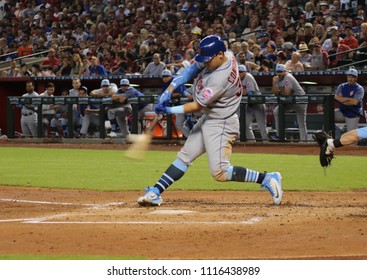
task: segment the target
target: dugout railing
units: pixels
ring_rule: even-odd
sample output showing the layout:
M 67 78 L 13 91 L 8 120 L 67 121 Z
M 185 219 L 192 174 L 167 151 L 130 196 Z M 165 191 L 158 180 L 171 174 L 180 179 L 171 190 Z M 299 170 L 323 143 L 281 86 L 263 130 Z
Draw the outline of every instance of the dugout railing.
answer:
M 99 119 L 99 138 L 106 138 L 105 119 L 106 107 L 112 103 L 111 98 L 79 97 L 35 97 L 31 98 L 27 97 L 9 96 L 7 99 L 7 137 L 11 139 L 15 137 L 15 110 L 22 106 L 31 104 L 37 106 L 38 122 L 38 138 L 43 137 L 42 112 L 42 104 L 68 105 L 68 135 L 73 138 L 74 132 L 73 111 L 72 109 L 74 104 L 94 104 L 100 106 Z M 242 97 L 240 105 L 240 136 L 239 140 L 242 142 L 246 141 L 245 125 L 246 123 L 246 104 L 270 104 L 279 106 L 279 141 L 285 141 L 286 137 L 286 126 L 284 105 L 289 104 L 322 104 L 324 107 L 324 113 L 319 116 L 323 118 L 323 127 L 325 131 L 330 131 L 335 135 L 334 104 L 334 95 L 328 94 L 311 94 L 313 95 L 293 96 L 266 96 L 268 95 Z M 128 99 L 132 106 L 132 133 L 138 133 L 138 112 L 139 104 L 157 103 L 157 96 L 144 96 Z M 167 140 L 172 140 L 172 116 L 167 115 Z M 172 105 L 182 104 L 186 103 L 188 99 L 182 98 Z

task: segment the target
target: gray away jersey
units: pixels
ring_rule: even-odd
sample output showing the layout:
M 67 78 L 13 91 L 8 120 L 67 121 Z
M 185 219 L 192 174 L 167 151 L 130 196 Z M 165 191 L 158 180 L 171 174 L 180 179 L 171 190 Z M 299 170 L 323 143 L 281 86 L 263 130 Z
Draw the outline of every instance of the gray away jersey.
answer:
M 290 88 L 292 91 L 291 95 L 304 95 L 305 93 L 303 89 L 298 82 L 294 76 L 289 73 L 287 73 L 284 78 L 285 79 L 279 80 L 278 80 L 277 84 L 279 89 L 282 90 Z
M 205 68 L 200 72 L 194 82 L 193 89 L 194 87 L 194 99 L 205 108 L 201 111 L 210 118 L 219 119 L 225 119 L 234 114 L 235 114 L 241 100 L 242 90 L 242 85 L 239 74 L 237 62 L 232 52 L 228 51 L 225 54 L 228 59 L 223 65 L 213 71 L 211 71 Z
M 257 83 L 255 79 L 252 74 L 248 73 L 247 73 L 245 77 L 242 81 L 242 83 L 245 88 L 247 92 L 247 93 L 252 92 L 253 92 L 254 95 L 261 95 L 261 93 Z

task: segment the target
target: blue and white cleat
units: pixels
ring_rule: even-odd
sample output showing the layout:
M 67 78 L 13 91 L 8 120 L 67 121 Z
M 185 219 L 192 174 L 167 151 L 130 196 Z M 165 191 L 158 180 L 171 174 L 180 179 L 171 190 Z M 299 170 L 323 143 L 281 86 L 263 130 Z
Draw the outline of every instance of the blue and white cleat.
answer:
M 266 173 L 265 177 L 262 183 L 261 188 L 264 188 L 268 190 L 271 194 L 273 198 L 274 204 L 278 205 L 281 203 L 282 199 L 283 191 L 281 185 L 282 175 L 278 172 L 273 172 L 271 173 Z
M 148 187 L 146 188 L 145 189 L 145 195 L 139 198 L 138 199 L 137 201 L 139 205 L 144 206 L 159 206 L 162 204 L 163 200 L 157 187 Z

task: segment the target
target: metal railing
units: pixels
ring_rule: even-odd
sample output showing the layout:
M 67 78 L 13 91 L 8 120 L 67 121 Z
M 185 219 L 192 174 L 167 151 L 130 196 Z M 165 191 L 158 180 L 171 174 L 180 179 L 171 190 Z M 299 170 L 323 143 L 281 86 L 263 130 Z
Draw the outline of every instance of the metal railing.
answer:
M 74 134 L 73 117 L 73 111 L 72 109 L 74 104 L 96 104 L 100 105 L 99 118 L 99 138 L 106 138 L 105 121 L 105 117 L 106 107 L 112 103 L 111 98 L 79 97 L 72 97 L 68 96 L 64 97 L 29 97 L 9 96 L 7 99 L 7 134 L 8 138 L 15 138 L 15 109 L 17 105 L 27 105 L 31 104 L 38 107 L 36 111 L 38 115 L 38 137 L 42 137 L 42 104 L 49 104 L 68 105 L 68 134 L 71 138 Z M 334 95 L 326 94 L 311 94 L 313 95 L 293 96 L 251 96 L 243 97 L 240 104 L 240 141 L 246 141 L 246 134 L 245 130 L 246 118 L 246 104 L 277 104 L 279 107 L 279 141 L 285 141 L 285 112 L 284 105 L 289 104 L 324 104 L 324 110 L 323 119 L 324 123 L 323 126 L 325 131 L 331 131 L 335 134 L 334 123 Z M 133 108 L 132 117 L 132 133 L 138 133 L 138 116 L 139 104 L 143 104 L 156 103 L 158 96 L 145 96 L 141 97 L 136 97 L 128 99 Z M 167 140 L 172 140 L 172 115 L 167 115 Z M 181 98 L 178 103 L 183 104 L 188 102 L 187 98 Z

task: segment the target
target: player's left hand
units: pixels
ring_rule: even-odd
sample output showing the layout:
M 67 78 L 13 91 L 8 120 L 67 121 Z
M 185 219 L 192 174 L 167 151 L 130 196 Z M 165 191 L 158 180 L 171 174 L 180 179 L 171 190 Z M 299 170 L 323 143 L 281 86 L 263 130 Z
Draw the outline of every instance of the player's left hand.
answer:
M 159 98 L 159 104 L 162 105 L 167 104 L 171 101 L 171 97 L 172 93 L 168 90 L 165 90 L 161 95 Z
M 165 115 L 166 114 L 170 114 L 170 107 L 167 107 L 166 104 L 157 104 L 156 106 L 155 104 L 154 110 L 157 115 L 161 114 Z

